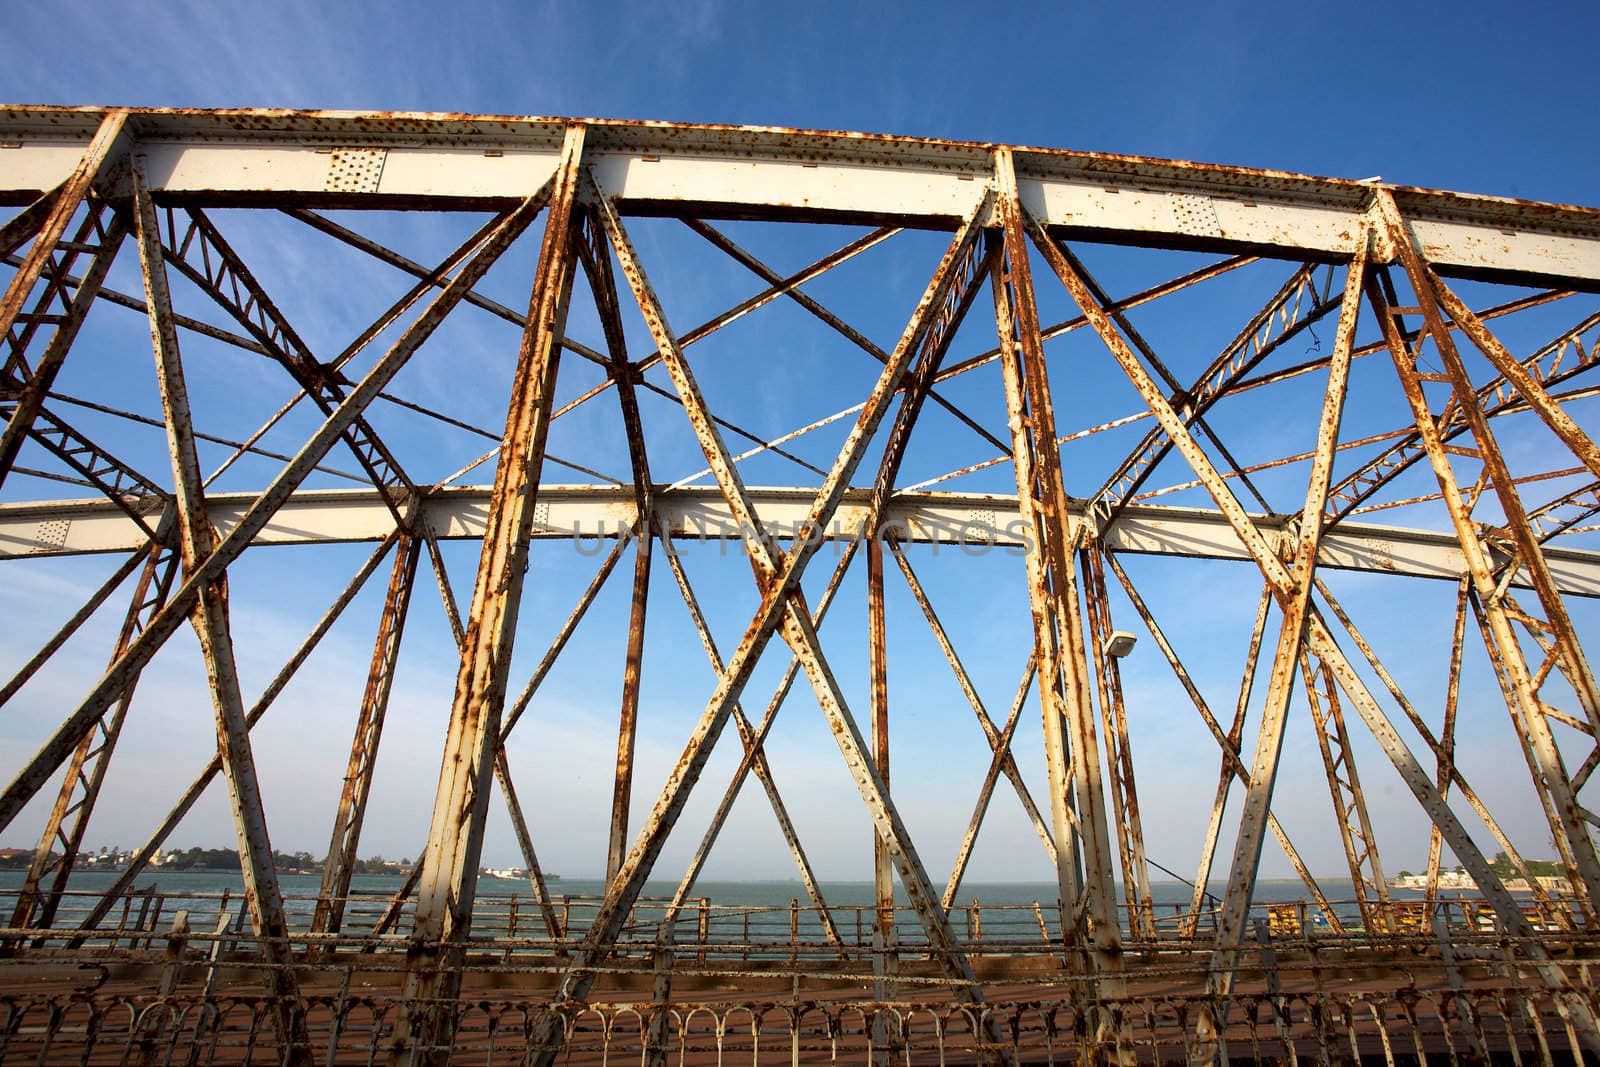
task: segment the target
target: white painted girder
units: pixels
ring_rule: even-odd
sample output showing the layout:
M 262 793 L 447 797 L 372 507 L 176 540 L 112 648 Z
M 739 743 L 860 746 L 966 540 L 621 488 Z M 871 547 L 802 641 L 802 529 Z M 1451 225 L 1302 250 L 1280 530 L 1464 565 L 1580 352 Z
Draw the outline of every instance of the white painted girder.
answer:
M 551 175 L 566 119 L 305 112 L 135 111 L 129 123 L 158 199 L 293 206 L 483 208 L 510 207 Z M 629 212 L 833 219 L 850 216 L 903 225 L 950 225 L 972 203 L 972 183 L 990 178 L 992 145 L 856 134 L 583 120 L 589 127 L 587 160 L 603 187 Z M 1016 149 L 1021 200 L 1040 221 L 1071 234 L 1138 243 L 1249 249 L 1288 256 L 1343 257 L 1352 251 L 1370 189 L 1365 183 L 1252 169 L 1060 150 Z M 1552 282 L 1600 283 L 1600 210 L 1395 187 L 1394 194 L 1430 260 L 1442 271 Z M 0 202 L 21 203 L 62 180 L 80 157 L 102 110 L 0 107 Z
M 0 504 L 0 558 L 130 551 L 143 543 L 139 527 L 107 500 L 82 500 Z M 932 492 L 900 494 L 890 506 L 890 518 L 904 541 L 949 546 L 958 552 L 1020 551 L 1024 531 L 1013 496 Z M 1344 522 L 1325 536 L 1319 558 L 1321 566 L 1455 581 L 1465 572 L 1465 561 L 1453 535 L 1434 531 Z M 337 489 L 296 492 L 256 539 L 256 545 L 287 545 L 380 540 L 393 529 L 393 516 L 374 491 Z M 1105 537 L 1111 546 L 1126 552 L 1241 560 L 1249 556 L 1221 514 L 1207 509 L 1131 505 Z M 594 556 L 603 550 L 600 540 L 632 528 L 635 514 L 631 488 L 610 486 L 542 486 L 533 536 L 547 540 L 572 539 L 572 551 Z M 728 542 L 740 535 L 718 490 L 694 487 L 658 492 L 654 502 L 660 520 L 675 538 Z M 442 489 L 425 503 L 424 512 L 439 538 L 470 539 L 482 537 L 490 486 Z M 1571 595 L 1600 598 L 1600 553 L 1549 546 L 1544 552 L 1561 591 Z M 763 524 L 781 539 L 793 536 L 812 503 L 809 489 L 751 488 Z M 855 536 L 868 511 L 868 490 L 853 490 L 823 537 L 835 541 Z M 220 494 L 207 498 L 208 513 L 224 535 L 254 499 L 250 494 Z M 1258 525 L 1271 536 L 1279 536 L 1288 517 L 1257 517 Z

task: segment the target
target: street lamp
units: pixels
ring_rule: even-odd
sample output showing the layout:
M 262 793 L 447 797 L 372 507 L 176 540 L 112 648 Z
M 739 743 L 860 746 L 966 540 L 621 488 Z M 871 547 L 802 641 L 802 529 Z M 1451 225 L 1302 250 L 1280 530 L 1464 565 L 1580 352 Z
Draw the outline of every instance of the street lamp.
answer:
M 1119 659 L 1128 655 L 1133 649 L 1136 643 L 1136 637 L 1133 633 L 1121 630 L 1116 630 L 1108 636 L 1104 644 L 1104 653 L 1109 657 Z

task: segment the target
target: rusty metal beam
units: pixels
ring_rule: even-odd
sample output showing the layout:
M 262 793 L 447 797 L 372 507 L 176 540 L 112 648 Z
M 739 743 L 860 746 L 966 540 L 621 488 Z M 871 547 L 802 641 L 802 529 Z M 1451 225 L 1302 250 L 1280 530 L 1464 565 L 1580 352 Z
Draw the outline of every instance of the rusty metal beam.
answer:
M 871 761 L 886 794 L 890 787 L 890 753 L 886 629 L 882 558 L 882 539 L 870 534 L 866 541 L 867 625 Z M 882 954 L 887 951 L 893 932 L 895 917 L 892 846 L 879 832 L 873 834 L 874 903 L 873 946 L 877 957 L 876 968 L 882 969 Z M 879 981 L 873 994 L 880 999 L 887 999 L 886 987 Z
M 150 155 L 155 192 L 162 201 L 344 208 L 430 207 L 450 211 L 511 207 L 555 168 L 567 119 L 467 115 L 150 109 L 132 111 L 127 124 Z M 992 144 L 794 130 L 589 119 L 597 174 L 627 209 L 639 213 L 948 226 L 963 210 L 974 184 L 990 177 Z M 1016 148 L 1023 194 L 1031 214 L 1070 237 L 1333 259 L 1350 255 L 1370 183 L 1217 165 L 1070 151 Z M 1600 219 L 1593 210 L 1417 189 L 1393 189 L 1442 266 L 1453 274 L 1500 278 L 1570 279 L 1592 286 L 1600 269 L 1595 251 Z M 13 107 L 0 111 L 0 135 L 17 144 L 0 187 L 0 203 L 28 203 L 71 173 L 108 109 Z M 334 173 L 342 156 L 374 162 L 372 174 L 351 181 Z
M 337 934 L 341 929 L 345 905 L 358 854 L 358 846 L 393 682 L 420 554 L 420 542 L 405 533 L 398 540 L 359 712 L 324 865 L 322 882 L 311 924 L 311 932 Z
M 555 912 L 546 879 L 536 853 L 528 823 L 515 791 L 505 749 L 502 744 L 495 752 L 494 770 L 529 876 L 547 933 L 553 939 L 564 937 L 564 932 Z
M 1039 674 L 1044 736 L 1064 940 L 1081 951 L 1094 971 L 1112 974 L 1121 969 L 1121 931 L 1116 912 L 1110 838 L 1092 710 L 1077 583 L 1069 563 L 1082 531 L 1071 526 L 1056 440 L 1054 410 L 1042 347 L 1022 208 L 1012 153 L 1002 147 L 995 154 L 999 212 L 1004 228 L 1005 261 L 995 269 L 993 287 L 1020 507 L 1035 544 L 1025 554 Z
M 1455 731 L 1460 692 L 1461 669 L 1463 660 L 1465 628 L 1471 580 L 1464 577 L 1458 585 L 1451 649 L 1448 666 L 1440 740 L 1441 751 L 1437 759 L 1436 785 L 1442 798 L 1448 800 L 1454 761 Z M 1438 878 L 1442 849 L 1442 837 L 1437 826 L 1431 826 L 1430 831 L 1429 853 L 1426 871 L 1426 901 L 1430 914 L 1438 901 Z
M 636 389 L 641 372 L 629 362 L 617 290 L 602 225 L 591 210 L 582 211 L 578 221 L 580 237 L 576 245 L 606 337 L 610 380 L 619 383 L 616 391 L 630 459 L 634 509 L 638 519 L 639 534 L 634 540 L 635 561 L 619 714 L 618 746 L 605 880 L 614 878 L 624 858 L 632 793 L 639 701 L 642 682 L 642 659 L 647 613 L 655 524 L 652 503 L 654 491 Z
M 562 936 L 561 924 L 556 917 L 545 876 L 536 852 L 526 817 L 516 793 L 504 742 L 508 727 L 502 724 L 501 738 L 496 748 L 494 763 L 495 777 L 525 863 L 547 933 L 554 939 Z M 438 581 L 438 587 L 459 656 L 466 650 L 466 635 L 436 536 L 430 527 L 423 526 L 430 560 Z M 420 878 L 421 864 L 420 859 L 404 891 L 396 900 L 408 898 L 415 887 L 413 879 Z M 530 697 L 542 678 L 542 673 L 529 683 L 526 696 Z M 387 922 L 398 914 L 392 907 L 383 919 Z M 557 640 L 550 663 L 564 642 Z M 426 855 L 425 844 L 418 856 Z
M 1116 820 L 1120 860 L 1130 931 L 1152 939 L 1156 936 L 1154 913 L 1123 690 L 1119 659 L 1110 653 L 1109 644 L 1114 632 L 1101 554 L 1095 545 L 1086 545 L 1077 550 L 1089 625 L 1089 641 L 1096 679 L 1102 729 L 1105 735 L 1113 814 Z
M 391 1063 L 416 1054 L 426 1063 L 446 1063 L 450 1056 L 451 1026 L 438 1001 L 453 998 L 462 978 L 455 964 L 470 926 L 494 755 L 498 747 L 501 719 L 559 356 L 559 345 L 575 271 L 576 207 L 585 128 L 576 125 L 567 132 L 554 185 L 517 368 L 476 581 L 426 853 L 423 858 L 405 988 L 410 1005 L 398 1023 L 391 1047 Z
M 235 663 L 225 577 L 221 574 L 201 585 L 193 604 L 191 620 L 201 645 L 216 715 L 218 747 L 231 801 L 247 904 L 260 941 L 263 960 L 270 970 L 268 985 L 275 998 L 269 1016 L 285 1064 L 310 1065 L 311 1055 L 304 1017 L 296 1008 L 300 988 L 292 970 L 287 921 L 272 854 Z M 154 206 L 143 186 L 142 160 L 135 158 L 133 171 L 135 227 L 150 313 L 150 325 L 172 460 L 182 565 L 186 575 L 195 575 L 216 547 L 216 535 L 209 524 L 190 419 L 189 405 L 177 342 Z
M 646 534 L 634 540 L 635 562 L 630 602 L 629 628 L 627 634 L 610 831 L 606 864 L 606 881 L 610 881 L 621 867 L 627 843 L 628 820 L 631 803 L 642 667 L 642 650 L 649 593 L 650 565 L 654 538 Z

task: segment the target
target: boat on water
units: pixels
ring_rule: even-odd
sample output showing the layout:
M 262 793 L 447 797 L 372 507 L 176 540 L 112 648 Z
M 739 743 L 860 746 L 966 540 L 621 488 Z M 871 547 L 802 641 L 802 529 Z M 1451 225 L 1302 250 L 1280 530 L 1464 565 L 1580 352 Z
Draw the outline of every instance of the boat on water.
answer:
M 1441 890 L 1458 890 L 1477 891 L 1478 887 L 1474 879 L 1464 872 L 1440 870 L 1437 877 L 1437 888 Z M 1429 888 L 1427 875 L 1404 874 L 1387 881 L 1390 889 L 1425 890 Z
M 516 867 L 495 868 L 483 867 L 480 872 L 482 876 L 506 880 L 524 880 L 530 877 L 530 873 L 526 868 Z M 545 874 L 544 878 L 547 882 L 560 880 L 560 874 Z

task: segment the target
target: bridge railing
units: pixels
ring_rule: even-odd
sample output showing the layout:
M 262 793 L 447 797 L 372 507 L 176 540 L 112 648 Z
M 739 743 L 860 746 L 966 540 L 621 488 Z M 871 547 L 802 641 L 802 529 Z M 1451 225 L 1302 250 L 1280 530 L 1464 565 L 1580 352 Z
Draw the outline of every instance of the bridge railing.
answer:
M 1185 1063 L 1194 1051 L 1194 1022 L 1201 1009 L 1217 1010 L 1229 1063 L 1358 1062 L 1510 1062 L 1552 1064 L 1585 1062 L 1572 1030 L 1550 998 L 1508 985 L 1453 993 L 1308 992 L 1241 996 L 1221 1006 L 1185 997 L 1134 997 L 1088 1005 L 1010 1000 L 972 1008 L 936 1002 L 775 1002 L 686 1004 L 663 1009 L 637 1004 L 592 1004 L 564 1011 L 501 998 L 476 997 L 453 1004 L 450 1062 L 488 1066 L 526 1064 L 545 1020 L 556 1021 L 562 1063 L 585 1064 L 654 1062 L 667 1067 L 722 1063 L 955 1064 L 996 1062 L 1006 1052 L 1022 1063 L 1101 1063 L 1114 1047 L 1125 1064 Z M 0 996 L 0 1061 L 12 1063 L 92 1062 L 213 1064 L 279 1061 L 268 1002 L 253 997 L 70 996 Z M 399 1000 L 343 991 L 306 997 L 298 1005 L 317 1063 L 381 1063 L 393 1044 Z
M 831 905 L 827 911 L 839 942 L 830 941 L 819 909 L 795 899 L 781 905 L 722 904 L 702 896 L 685 901 L 667 930 L 670 900 L 642 897 L 635 905 L 618 943 L 619 955 L 651 955 L 665 942 L 681 954 L 748 961 L 817 960 L 872 951 L 878 910 L 872 905 Z M 235 891 L 195 892 L 153 885 L 129 891 L 115 902 L 91 930 L 82 925 L 101 897 L 90 891 L 67 891 L 50 929 L 31 932 L 29 940 L 38 945 L 89 945 L 110 950 L 148 948 L 178 910 L 187 912 L 191 929 L 211 931 L 224 924 L 238 936 L 250 932 L 243 897 Z M 1317 904 L 1306 902 L 1260 902 L 1251 907 L 1249 927 L 1275 941 L 1294 944 L 1354 938 L 1363 942 L 1432 940 L 1435 922 L 1461 936 L 1503 936 L 1499 920 L 1481 899 L 1459 897 L 1434 901 L 1393 901 L 1379 928 L 1365 929 L 1354 901 L 1331 901 L 1336 923 Z M 560 952 L 585 933 L 601 903 L 599 897 L 573 894 L 553 895 L 545 906 L 532 894 L 479 895 L 473 913 L 472 941 L 489 947 L 512 942 L 506 952 Z M 975 957 L 1049 954 L 1060 949 L 1062 910 L 1055 901 L 987 903 L 975 898 L 949 909 L 949 922 L 963 951 Z M 1186 904 L 1155 905 L 1152 937 L 1137 931 L 1123 908 L 1123 942 L 1130 951 L 1159 953 L 1213 942 L 1217 927 L 1215 908 L 1194 915 L 1194 937 L 1185 936 L 1190 918 Z M 410 931 L 412 903 L 381 894 L 357 893 L 346 898 L 340 935 L 346 939 L 402 940 Z M 1523 909 L 1533 929 L 1542 933 L 1581 931 L 1579 912 L 1559 899 L 1550 905 L 1530 901 Z M 900 905 L 893 915 L 893 947 L 905 955 L 927 950 L 925 934 L 915 911 Z M 311 931 L 315 896 L 291 895 L 284 900 L 293 940 L 320 941 Z M 10 914 L 17 894 L 0 888 L 0 911 Z
M 453 1063 L 525 1063 L 546 1021 L 557 1021 L 564 1063 L 597 1065 L 638 1056 L 654 1067 L 688 1067 L 750 1056 L 749 1063 L 977 1063 L 1011 1051 L 1022 1062 L 1101 1062 L 1115 1046 L 1123 1063 L 1174 1064 L 1194 1054 L 1198 1019 L 1209 1013 L 1233 1063 L 1380 1058 L 1385 1062 L 1584 1062 L 1572 1024 L 1574 1008 L 1600 1012 L 1585 962 L 1600 958 L 1600 935 L 1561 929 L 1521 939 L 1481 926 L 1482 912 L 1453 900 L 1428 931 L 1319 931 L 1307 923 L 1291 936 L 1263 915 L 1254 938 L 1236 945 L 1170 940 L 1132 941 L 1116 984 L 1067 967 L 1058 942 L 1011 937 L 1030 905 L 977 906 L 959 948 L 999 971 L 1005 995 L 981 1006 L 959 1003 L 961 985 L 926 958 L 926 946 L 892 937 L 883 959 L 852 940 L 845 949 L 800 937 L 800 907 L 720 908 L 699 902 L 681 917 L 686 940 L 672 945 L 673 994 L 657 1005 L 652 980 L 665 959 L 647 910 L 618 953 L 593 966 L 603 976 L 591 1003 L 551 1004 L 570 941 L 478 931 L 458 956 L 462 994 L 451 1003 Z M 0 930 L 9 958 L 0 961 L 0 1063 L 105 1062 L 190 1063 L 278 1062 L 271 967 L 239 915 L 235 896 L 169 897 L 136 893 L 122 916 L 73 948 L 69 930 Z M 321 1063 L 374 1062 L 389 1051 L 404 996 L 406 936 L 346 931 L 334 937 L 297 932 L 292 962 L 302 995 L 294 1002 Z M 1226 1000 L 1204 994 L 1214 948 L 1234 952 L 1235 988 Z M 568 922 L 593 902 L 569 900 Z

